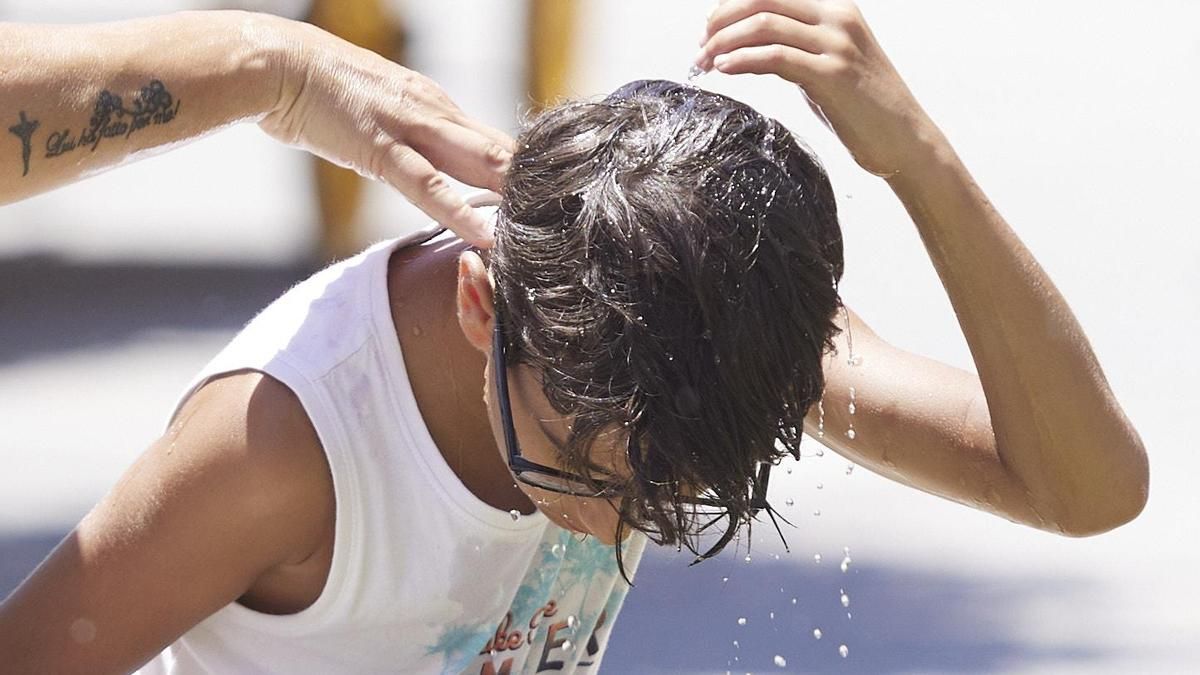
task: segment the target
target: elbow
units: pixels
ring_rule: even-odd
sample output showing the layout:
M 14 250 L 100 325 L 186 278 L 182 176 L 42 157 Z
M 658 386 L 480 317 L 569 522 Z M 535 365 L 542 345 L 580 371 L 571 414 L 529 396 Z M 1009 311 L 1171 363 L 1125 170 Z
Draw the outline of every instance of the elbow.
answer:
M 1149 487 L 1149 475 L 1143 452 L 1139 461 L 1108 489 L 1093 491 L 1085 503 L 1070 510 L 1070 514 L 1058 523 L 1060 533 L 1069 537 L 1080 538 L 1093 536 L 1105 533 L 1132 522 L 1143 512 L 1148 501 Z

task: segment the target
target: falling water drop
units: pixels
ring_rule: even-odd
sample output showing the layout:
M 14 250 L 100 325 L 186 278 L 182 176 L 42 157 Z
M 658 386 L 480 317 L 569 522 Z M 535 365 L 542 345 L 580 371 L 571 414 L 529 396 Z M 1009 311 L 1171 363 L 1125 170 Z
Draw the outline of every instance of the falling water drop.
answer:
M 747 554 L 744 559 L 744 562 L 749 563 L 751 562 L 751 555 L 749 554 Z
M 854 470 L 854 465 L 852 464 L 848 464 L 845 473 L 848 476 L 852 474 Z
M 813 631 L 813 635 L 815 639 L 820 640 L 822 637 L 822 633 L 820 629 L 816 627 Z
M 847 646 L 843 644 L 838 649 L 839 653 L 842 658 L 847 658 L 849 651 Z
M 787 661 L 783 656 L 779 655 L 774 655 L 774 664 L 778 667 L 783 668 L 787 666 Z
M 847 432 L 847 437 L 852 440 L 856 438 L 856 433 L 855 429 L 851 428 L 849 428 Z
M 816 564 L 820 564 L 822 559 L 821 554 L 817 553 L 818 554 L 814 554 L 814 563 Z
M 816 509 L 813 513 L 814 516 L 819 516 L 821 515 L 821 511 L 820 509 Z
M 418 326 L 414 326 L 412 330 L 412 334 L 415 336 L 420 337 L 422 334 L 422 329 Z
M 815 451 L 814 455 L 819 458 L 824 456 L 825 452 L 823 448 L 819 448 Z
M 562 643 L 561 648 L 566 652 L 571 652 L 573 649 L 573 643 L 569 640 L 567 640 Z
M 509 513 L 510 517 L 514 522 L 519 520 L 521 518 L 521 514 L 517 509 L 512 509 Z
M 816 485 L 816 489 L 820 490 L 823 489 L 823 484 L 822 482 L 818 482 Z
M 794 505 L 794 499 L 789 497 L 790 498 L 785 499 L 785 505 L 790 507 Z
M 554 544 L 551 549 L 552 554 L 557 557 L 561 557 L 564 553 L 564 549 L 563 545 L 559 544 Z
M 729 577 L 727 576 L 721 578 L 722 583 L 727 583 L 729 579 Z
M 848 608 L 850 603 L 850 599 L 848 595 L 843 591 L 840 597 L 841 603 L 844 608 Z
M 794 597 L 791 600 L 791 604 L 796 605 L 798 604 L 798 598 Z
M 567 618 L 567 625 L 569 630 L 574 630 L 576 623 L 576 617 L 572 615 Z
M 818 400 L 818 438 L 824 438 L 824 420 L 823 397 Z
M 745 626 L 747 623 L 747 619 L 744 617 L 739 617 L 737 620 L 738 625 L 741 626 Z
M 773 611 L 769 613 L 769 618 L 770 620 L 774 620 L 775 618 L 775 611 L 774 613 Z
M 850 557 L 846 555 L 841 562 L 840 567 L 842 573 L 847 573 L 852 561 Z

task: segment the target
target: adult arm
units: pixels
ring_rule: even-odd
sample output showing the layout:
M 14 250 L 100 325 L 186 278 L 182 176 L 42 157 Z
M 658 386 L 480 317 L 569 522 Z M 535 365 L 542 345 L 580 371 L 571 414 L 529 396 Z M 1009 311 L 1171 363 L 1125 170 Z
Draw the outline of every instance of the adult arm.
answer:
M 479 187 L 498 188 L 506 170 L 511 141 L 505 134 L 466 117 L 433 81 L 307 24 L 254 13 L 210 11 L 93 25 L 0 24 L 0 204 L 25 198 L 238 122 L 254 121 L 275 138 L 392 185 L 432 217 L 444 223 L 473 243 L 487 244 L 486 223 L 452 190 L 442 172 Z
M 977 376 L 890 347 L 854 316 L 851 320 L 855 354 L 864 357 L 864 367 L 847 366 L 844 353 L 829 362 L 825 403 L 825 441 L 835 449 L 884 474 L 914 486 L 1040 528 L 1076 536 L 1100 533 L 1133 519 L 1144 506 L 1148 491 L 1148 466 L 1142 442 L 1115 399 L 1087 339 L 1062 295 L 978 186 L 943 135 L 919 105 L 877 43 L 855 5 L 848 0 L 724 0 L 712 14 L 699 62 L 727 73 L 774 73 L 801 85 L 863 169 L 885 178 L 910 214 L 952 304 L 978 370 Z M 855 439 L 847 438 L 850 386 L 856 391 Z
M 199 621 L 242 596 L 265 573 L 285 573 L 309 558 L 332 526 L 333 490 L 322 448 L 299 402 L 282 384 L 258 373 L 244 373 L 213 381 L 190 398 L 167 433 L 132 466 L 110 493 L 0 607 L 0 647 L 6 673 L 123 673 L 139 667 Z

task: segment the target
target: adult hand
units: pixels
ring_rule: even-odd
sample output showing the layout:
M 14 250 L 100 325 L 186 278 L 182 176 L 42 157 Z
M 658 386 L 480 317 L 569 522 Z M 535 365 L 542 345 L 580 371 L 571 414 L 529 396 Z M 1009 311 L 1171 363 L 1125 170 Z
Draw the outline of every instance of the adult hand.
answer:
M 850 0 L 722 0 L 709 16 L 696 65 L 706 70 L 713 68 L 728 74 L 748 73 L 775 74 L 799 85 L 827 120 L 859 165 L 869 172 L 886 177 L 901 171 L 912 142 L 933 126 L 871 32 L 857 6 Z
M 391 185 L 423 211 L 473 245 L 488 247 L 493 242 L 489 225 L 450 187 L 446 174 L 474 186 L 498 190 L 509 165 L 514 142 L 507 134 L 467 117 L 432 80 L 312 26 L 290 22 L 282 25 L 286 43 L 280 65 L 282 76 L 278 105 L 258 124 L 281 142 L 304 148 L 332 162 Z

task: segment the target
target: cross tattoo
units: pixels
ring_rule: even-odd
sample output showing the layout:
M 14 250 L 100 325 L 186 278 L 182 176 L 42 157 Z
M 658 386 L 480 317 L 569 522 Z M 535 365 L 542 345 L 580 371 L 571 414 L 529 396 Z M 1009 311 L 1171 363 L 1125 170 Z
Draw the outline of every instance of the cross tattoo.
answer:
M 9 128 L 9 132 L 20 138 L 22 142 L 22 155 L 24 167 L 22 178 L 28 174 L 31 155 L 31 141 L 33 132 L 41 125 L 37 120 L 30 120 L 26 119 L 25 111 L 19 111 L 20 123 Z

